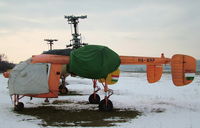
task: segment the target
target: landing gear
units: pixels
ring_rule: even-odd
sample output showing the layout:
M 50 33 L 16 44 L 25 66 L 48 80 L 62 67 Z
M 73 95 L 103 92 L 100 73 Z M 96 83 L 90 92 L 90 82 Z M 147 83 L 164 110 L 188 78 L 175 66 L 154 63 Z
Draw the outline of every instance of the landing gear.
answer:
M 94 93 L 90 95 L 89 98 L 89 103 L 94 104 L 99 104 L 100 102 L 100 96 L 98 94 Z
M 49 103 L 49 99 L 47 98 L 45 98 L 44 102 L 47 103 Z
M 64 86 L 60 85 L 59 88 L 59 93 L 62 94 L 68 94 L 68 89 Z
M 105 97 L 104 99 L 100 101 L 100 96 L 97 94 L 96 94 L 100 89 L 101 88 L 97 86 L 97 80 L 93 80 L 93 86 L 94 90 L 93 95 L 92 93 L 89 97 L 89 103 L 94 104 L 99 104 L 99 110 L 102 111 L 112 111 L 113 109 L 113 104 L 109 98 L 113 93 L 113 90 L 109 89 L 108 90 L 108 86 L 106 82 L 102 82 L 103 88 L 104 86 Z
M 23 102 L 17 102 L 19 103 L 14 106 L 14 111 L 22 111 L 24 109 L 24 105 Z
M 113 103 L 112 103 L 110 99 L 109 101 L 109 97 L 113 94 L 113 90 L 109 89 L 107 83 L 105 82 L 106 83 L 102 83 L 103 87 L 104 87 L 105 97 L 101 102 L 100 100 L 99 106 L 99 110 L 102 111 L 112 111 L 113 109 Z
M 65 76 L 61 76 L 61 81 L 62 79 L 61 85 L 59 87 L 59 93 L 62 94 L 68 94 L 68 90 L 66 86 L 64 85 L 66 84 L 65 79 L 66 77 Z
M 18 95 L 13 95 L 11 98 L 14 103 L 14 111 L 22 111 L 24 109 L 24 105 L 23 102 L 19 102 L 20 99 L 24 97 L 25 96 L 21 96 L 21 97 Z
M 101 87 L 97 86 L 97 80 L 93 79 L 95 80 L 91 80 L 93 81 L 93 87 L 94 89 L 93 94 L 90 95 L 88 101 L 89 99 L 89 103 L 94 104 L 99 104 L 100 100 L 100 96 L 96 93 L 101 89 L 99 88 Z
M 102 111 L 112 111 L 113 110 L 113 106 L 112 102 L 108 99 L 103 99 L 99 104 L 99 110 Z

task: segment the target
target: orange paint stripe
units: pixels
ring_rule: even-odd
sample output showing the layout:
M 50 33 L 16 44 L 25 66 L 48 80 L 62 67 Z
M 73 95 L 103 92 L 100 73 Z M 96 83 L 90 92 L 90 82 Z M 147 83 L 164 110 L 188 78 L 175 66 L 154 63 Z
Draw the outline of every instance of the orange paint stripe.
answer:
M 32 56 L 32 63 L 45 63 L 60 64 L 68 64 L 70 60 L 70 57 L 69 56 L 55 55 L 46 54 L 42 54 L 40 55 L 36 55 Z

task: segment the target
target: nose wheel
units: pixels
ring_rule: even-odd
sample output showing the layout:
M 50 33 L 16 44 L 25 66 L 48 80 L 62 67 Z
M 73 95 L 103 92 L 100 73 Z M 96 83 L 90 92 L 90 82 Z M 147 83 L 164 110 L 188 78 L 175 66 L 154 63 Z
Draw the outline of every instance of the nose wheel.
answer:
M 113 109 L 113 103 L 108 99 L 102 99 L 104 100 L 100 101 L 99 106 L 99 110 L 102 111 L 112 111 Z
M 99 104 L 100 102 L 100 96 L 98 94 L 94 93 L 90 95 L 89 98 L 89 103 L 94 104 Z
M 97 93 L 100 89 L 101 88 L 97 86 L 97 80 L 93 80 L 93 86 L 94 90 L 93 95 L 92 93 L 89 97 L 89 103 L 94 104 L 99 104 L 99 110 L 102 111 L 112 111 L 113 109 L 113 104 L 111 100 L 109 100 L 109 97 L 113 94 L 113 90 L 109 89 L 108 90 L 108 86 L 106 82 L 104 84 L 102 81 L 103 88 L 104 86 L 105 97 L 104 99 L 100 101 L 100 97 Z
M 109 89 L 108 88 L 106 84 L 104 86 L 105 97 L 101 102 L 100 100 L 99 106 L 99 110 L 102 111 L 112 111 L 113 109 L 113 104 L 111 100 L 109 100 L 109 97 L 113 94 L 113 90 Z
M 113 94 L 113 90 L 112 90 L 108 88 L 108 84 L 106 82 L 102 83 L 102 84 L 104 88 L 105 97 L 101 102 L 100 100 L 99 106 L 99 110 L 102 111 L 112 111 L 113 109 L 113 104 L 111 100 L 109 100 L 110 96 Z
M 95 80 L 91 80 L 93 81 L 93 87 L 94 89 L 93 94 L 90 95 L 88 99 L 89 101 L 89 103 L 94 104 L 99 104 L 100 100 L 100 96 L 96 93 L 101 89 L 99 88 L 101 87 L 97 86 L 97 80 L 93 79 Z

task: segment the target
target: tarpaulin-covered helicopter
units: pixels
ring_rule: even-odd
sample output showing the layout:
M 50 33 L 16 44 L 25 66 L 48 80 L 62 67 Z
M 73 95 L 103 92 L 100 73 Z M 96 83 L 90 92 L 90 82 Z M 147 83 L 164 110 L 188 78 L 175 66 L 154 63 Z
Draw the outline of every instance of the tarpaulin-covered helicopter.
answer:
M 68 74 L 70 74 L 73 76 L 78 76 L 86 78 L 92 79 L 94 91 L 89 98 L 89 102 L 93 104 L 99 104 L 99 110 L 104 111 L 110 111 L 113 109 L 113 105 L 109 98 L 113 93 L 112 90 L 108 88 L 108 85 L 115 84 L 118 80 L 120 74 L 119 67 L 121 65 L 146 65 L 147 79 L 149 83 L 153 83 L 159 81 L 162 75 L 163 71 L 163 64 L 171 64 L 171 70 L 173 83 L 177 86 L 183 86 L 188 84 L 192 82 L 194 78 L 196 70 L 196 61 L 193 57 L 185 55 L 179 54 L 174 55 L 172 58 L 166 58 L 163 53 L 160 57 L 147 57 L 125 56 L 120 56 L 112 50 L 106 46 L 94 45 L 89 45 L 82 42 L 80 33 L 78 33 L 77 27 L 80 19 L 84 19 L 88 16 L 75 16 L 65 16 L 69 24 L 73 26 L 72 38 L 70 45 L 67 45 L 67 49 L 60 49 L 45 51 L 39 55 L 34 55 L 29 59 L 19 64 L 10 72 L 5 72 L 4 75 L 5 77 L 9 78 L 8 83 L 9 92 L 11 96 L 14 103 L 14 110 L 21 110 L 24 108 L 24 104 L 20 100 L 23 96 L 42 98 L 57 98 L 59 93 L 66 93 L 67 89 L 65 86 L 65 79 Z M 105 95 L 104 99 L 100 101 L 100 96 L 96 93 L 101 89 L 97 86 L 97 82 L 102 83 L 104 89 Z M 51 45 L 54 40 L 45 40 L 50 42 Z M 62 80 L 60 85 L 60 79 Z

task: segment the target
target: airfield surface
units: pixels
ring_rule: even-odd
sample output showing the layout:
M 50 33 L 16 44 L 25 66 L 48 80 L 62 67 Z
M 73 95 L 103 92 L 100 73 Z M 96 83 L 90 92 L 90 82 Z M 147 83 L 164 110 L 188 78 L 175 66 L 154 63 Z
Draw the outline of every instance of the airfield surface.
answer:
M 199 128 L 200 116 L 200 77 L 198 74 L 194 81 L 189 85 L 182 87 L 177 87 L 173 85 L 170 74 L 164 74 L 161 80 L 154 84 L 148 84 L 145 73 L 140 73 L 122 72 L 119 81 L 116 85 L 111 85 L 110 88 L 114 90 L 114 95 L 109 99 L 113 101 L 114 109 L 111 113 L 98 111 L 98 105 L 93 105 L 88 103 L 88 98 L 92 91 L 92 81 L 88 79 L 69 77 L 65 80 L 70 84 L 66 87 L 70 90 L 69 95 L 63 95 L 56 99 L 50 99 L 50 103 L 44 103 L 44 99 L 36 99 L 30 100 L 30 98 L 25 98 L 21 100 L 25 105 L 24 111 L 20 112 L 14 112 L 12 103 L 8 93 L 7 84 L 7 79 L 3 78 L 2 74 L 0 74 L 0 124 L 1 122 L 0 128 L 7 128 L 11 127 L 22 128 L 29 128 L 46 127 L 50 128 L 59 127 L 73 127 L 71 126 L 80 127 L 110 127 L 143 128 L 170 128 L 174 127 L 179 128 Z M 102 99 L 104 96 L 103 89 L 99 93 Z M 100 82 L 98 85 L 101 86 Z

